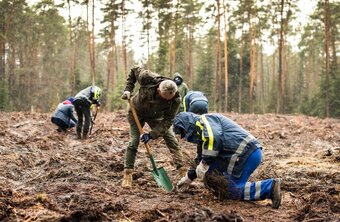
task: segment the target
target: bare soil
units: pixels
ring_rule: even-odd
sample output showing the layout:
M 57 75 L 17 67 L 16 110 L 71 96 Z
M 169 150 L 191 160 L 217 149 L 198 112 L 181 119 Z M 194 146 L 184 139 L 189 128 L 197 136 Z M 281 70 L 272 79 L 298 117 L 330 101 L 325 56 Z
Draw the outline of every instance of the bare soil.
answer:
M 228 113 L 224 114 L 248 130 L 263 143 L 264 161 L 252 176 L 251 181 L 275 177 L 283 177 L 283 205 L 277 210 L 272 209 L 270 201 L 249 202 L 217 199 L 201 184 L 195 181 L 188 192 L 182 193 L 178 191 L 167 193 L 157 186 L 151 175 L 151 165 L 142 144 L 139 148 L 132 189 L 128 190 L 121 188 L 121 181 L 123 174 L 124 153 L 129 141 L 129 127 L 124 110 L 114 113 L 99 113 L 89 140 L 76 140 L 74 128 L 66 133 L 59 133 L 50 121 L 50 114 L 14 112 L 10 113 L 0 112 L 0 221 L 154 221 L 340 221 L 340 119 L 321 119 L 313 117 L 266 114 L 256 115 Z M 180 179 L 163 140 L 159 139 L 151 142 L 158 167 L 164 167 L 174 184 Z M 195 145 L 180 141 L 186 159 L 193 159 L 195 155 Z

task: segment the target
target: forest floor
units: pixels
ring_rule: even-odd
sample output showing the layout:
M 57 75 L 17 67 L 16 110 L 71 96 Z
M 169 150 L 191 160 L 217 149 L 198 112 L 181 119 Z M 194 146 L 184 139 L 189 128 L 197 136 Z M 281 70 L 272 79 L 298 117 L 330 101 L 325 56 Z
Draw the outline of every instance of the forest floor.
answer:
M 99 113 L 89 140 L 76 140 L 75 129 L 71 130 L 67 133 L 59 133 L 50 121 L 50 114 L 16 112 L 0 114 L 0 221 L 154 221 L 340 221 L 340 119 L 321 119 L 313 117 L 266 114 L 258 115 L 228 113 L 226 116 L 234 120 L 250 132 L 262 142 L 264 155 L 263 162 L 250 178 L 251 181 L 276 177 L 283 178 L 283 197 L 282 206 L 277 210 L 271 209 L 271 201 L 249 202 L 217 199 L 201 184 L 197 182 L 191 185 L 189 192 L 176 192 L 167 193 L 157 186 L 151 175 L 151 165 L 142 144 L 139 149 L 133 183 L 133 188 L 129 190 L 121 188 L 124 155 L 129 139 L 129 126 L 126 119 L 125 110 L 113 113 Z M 150 142 L 158 167 L 164 167 L 174 184 L 180 179 L 163 140 L 159 139 Z M 185 157 L 192 160 L 195 156 L 195 145 L 180 141 Z

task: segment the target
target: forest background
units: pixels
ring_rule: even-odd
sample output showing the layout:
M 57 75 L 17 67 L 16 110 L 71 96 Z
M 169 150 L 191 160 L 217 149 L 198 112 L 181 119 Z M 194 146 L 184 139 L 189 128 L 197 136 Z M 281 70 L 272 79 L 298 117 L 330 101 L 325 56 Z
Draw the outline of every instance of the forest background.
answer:
M 53 110 L 58 103 L 89 85 L 95 84 L 104 90 L 102 100 L 104 108 L 109 111 L 125 108 L 126 102 L 120 99 L 131 66 L 141 64 L 157 73 L 170 77 L 176 72 L 181 73 L 190 89 L 199 90 L 205 93 L 209 100 L 209 110 L 213 112 L 268 113 L 292 114 L 299 113 L 324 117 L 340 117 L 340 77 L 337 65 L 339 55 L 340 3 L 336 0 L 318 0 L 305 24 L 299 23 L 299 5 L 303 0 L 271 0 L 263 1 L 241 0 L 237 1 L 223 0 L 210 1 L 198 0 L 116 0 L 62 0 L 58 1 L 48 0 L 35 1 L 32 5 L 25 0 L 1 0 L 0 5 L 0 111 L 35 111 L 48 112 Z M 136 35 L 143 48 L 142 57 L 135 59 L 142 49 L 134 47 Z M 86 16 L 80 16 L 73 13 L 76 8 L 84 10 Z M 137 15 L 132 23 L 129 16 L 133 14 Z M 268 54 L 268 46 L 272 48 Z

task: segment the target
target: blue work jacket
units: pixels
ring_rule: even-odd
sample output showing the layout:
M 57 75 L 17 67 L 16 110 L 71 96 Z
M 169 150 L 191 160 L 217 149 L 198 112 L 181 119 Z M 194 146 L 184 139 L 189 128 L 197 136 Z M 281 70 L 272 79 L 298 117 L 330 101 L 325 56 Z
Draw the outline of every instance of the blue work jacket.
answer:
M 198 115 L 188 112 L 181 112 L 175 118 L 173 123 L 175 134 L 181 134 L 182 138 L 186 139 L 187 141 L 201 145 L 202 159 L 209 165 L 213 164 L 217 167 L 219 171 L 225 172 L 238 178 L 242 174 L 243 168 L 247 159 L 256 149 L 261 148 L 261 146 L 254 136 L 230 119 L 220 114 L 210 114 Z

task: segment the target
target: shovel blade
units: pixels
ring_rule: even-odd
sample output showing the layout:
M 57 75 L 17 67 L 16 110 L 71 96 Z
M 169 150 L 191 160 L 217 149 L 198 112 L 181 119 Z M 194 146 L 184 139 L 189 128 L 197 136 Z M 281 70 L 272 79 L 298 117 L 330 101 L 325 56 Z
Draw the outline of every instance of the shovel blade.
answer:
M 171 192 L 173 190 L 173 186 L 171 181 L 163 167 L 159 167 L 161 168 L 154 169 L 152 172 L 152 175 L 156 182 L 159 187 L 163 187 L 167 192 Z

